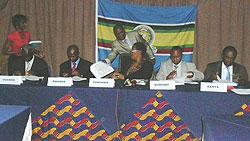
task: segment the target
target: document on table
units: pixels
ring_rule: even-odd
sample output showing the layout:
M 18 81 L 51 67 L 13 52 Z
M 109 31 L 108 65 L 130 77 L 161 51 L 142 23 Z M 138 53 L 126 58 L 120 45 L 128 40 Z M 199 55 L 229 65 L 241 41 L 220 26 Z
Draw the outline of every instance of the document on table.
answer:
M 22 80 L 25 81 L 25 80 L 34 81 L 38 81 L 43 79 L 45 77 L 40 77 L 32 75 L 28 75 L 30 76 L 22 76 Z
M 226 80 L 222 80 L 217 74 L 217 81 L 215 80 L 214 79 L 213 83 L 225 83 L 229 86 L 237 86 L 238 84 L 237 83 Z
M 78 76 L 73 76 L 72 79 L 74 81 L 82 81 L 87 80 L 87 78 L 83 78 Z
M 99 79 L 115 71 L 114 70 L 110 65 L 109 65 L 105 63 L 101 62 L 96 62 L 98 63 L 95 63 L 90 66 L 90 70 L 96 78 L 100 78 Z
M 234 89 L 230 90 L 237 94 L 242 95 L 250 95 L 250 89 Z

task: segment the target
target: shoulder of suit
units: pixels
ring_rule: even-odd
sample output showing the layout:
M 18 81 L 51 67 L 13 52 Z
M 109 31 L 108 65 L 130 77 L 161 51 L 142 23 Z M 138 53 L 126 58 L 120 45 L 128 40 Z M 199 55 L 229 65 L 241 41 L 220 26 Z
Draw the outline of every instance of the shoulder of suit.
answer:
M 208 63 L 209 66 L 213 65 L 217 65 L 222 64 L 222 61 L 216 61 L 214 62 Z
M 132 34 L 138 34 L 139 35 L 138 31 L 136 30 L 134 30 L 126 33 L 129 35 Z
M 196 65 L 192 62 L 190 62 L 182 61 L 183 64 L 192 65 Z
M 172 63 L 171 59 L 167 59 L 169 60 L 162 61 L 161 64 L 164 65 L 170 65 Z
M 47 62 L 45 60 L 39 57 L 35 56 L 34 55 L 35 58 L 34 59 L 44 62 Z
M 83 62 L 81 63 L 85 62 L 83 63 L 94 64 L 92 63 L 91 62 L 80 57 L 80 62 L 78 63 Z
M 116 38 L 116 40 L 112 42 L 112 47 L 117 45 L 120 44 L 118 40 Z
M 234 63 L 233 65 L 239 67 L 245 67 L 245 66 L 235 62 Z
M 64 66 L 70 64 L 70 61 L 68 60 L 60 64 L 60 66 Z
M 35 56 L 35 60 L 36 60 L 40 63 L 47 64 L 47 62 L 43 59 L 39 57 Z

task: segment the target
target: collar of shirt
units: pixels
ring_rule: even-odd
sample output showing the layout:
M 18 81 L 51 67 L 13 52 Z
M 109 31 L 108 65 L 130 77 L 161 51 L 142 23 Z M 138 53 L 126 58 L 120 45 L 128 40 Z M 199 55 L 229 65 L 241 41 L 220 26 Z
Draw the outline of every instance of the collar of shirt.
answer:
M 30 70 L 33 64 L 34 60 L 34 54 L 32 58 L 30 61 L 25 61 L 25 72 L 31 71 Z
M 132 45 L 127 35 L 126 33 L 125 39 L 121 41 L 124 43 L 128 44 L 129 47 L 132 48 Z
M 80 60 L 80 57 L 77 57 L 79 58 L 75 61 L 76 65 L 76 69 L 78 65 Z M 71 63 L 71 68 L 73 68 L 73 63 L 75 62 L 70 61 Z
M 222 80 L 226 80 L 227 70 L 228 72 L 227 67 L 222 61 L 222 67 L 221 74 L 221 78 Z M 232 83 L 233 66 L 234 65 L 232 65 L 228 67 L 230 74 L 230 80 Z

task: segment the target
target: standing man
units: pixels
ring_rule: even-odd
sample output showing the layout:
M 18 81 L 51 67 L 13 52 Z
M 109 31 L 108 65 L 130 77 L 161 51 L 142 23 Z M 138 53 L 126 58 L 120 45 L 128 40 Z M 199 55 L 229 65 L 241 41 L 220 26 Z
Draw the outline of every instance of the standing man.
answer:
M 63 77 L 68 77 L 77 76 L 86 78 L 90 78 L 93 77 L 92 73 L 90 71 L 90 67 L 92 64 L 92 63 L 79 57 L 79 53 L 80 54 L 78 46 L 74 45 L 70 45 L 67 50 L 67 52 L 68 60 L 61 64 L 60 65 L 60 76 Z
M 154 65 L 155 63 L 155 59 L 154 54 L 150 46 L 147 42 L 137 31 L 133 31 L 126 33 L 125 30 L 121 24 L 116 24 L 113 29 L 113 31 L 115 35 L 116 39 L 112 44 L 112 48 L 111 52 L 110 52 L 105 60 L 102 61 L 109 64 L 113 62 L 113 60 L 117 57 L 118 53 L 120 55 L 124 53 L 130 53 L 132 48 L 133 44 L 137 42 L 141 42 L 145 44 L 147 49 L 146 54 L 147 52 L 147 56 Z
M 167 80 L 172 79 L 178 82 L 179 78 L 183 78 L 185 82 L 186 81 L 201 81 L 205 78 L 204 77 L 203 73 L 197 70 L 195 65 L 194 63 L 186 62 L 182 61 L 182 50 L 179 46 L 175 46 L 171 49 L 170 58 L 170 59 L 162 62 L 158 73 L 157 74 L 156 79 L 159 80 Z
M 239 64 L 234 62 L 237 56 L 237 50 L 232 46 L 228 46 L 224 48 L 221 55 L 222 59 L 222 61 L 219 61 L 208 64 L 206 69 L 204 73 L 205 77 L 204 81 L 210 81 L 217 80 L 217 76 L 221 78 L 223 80 L 227 80 L 231 82 L 235 81 L 238 82 L 239 85 L 247 85 L 248 83 L 248 74 L 246 69 L 245 66 Z

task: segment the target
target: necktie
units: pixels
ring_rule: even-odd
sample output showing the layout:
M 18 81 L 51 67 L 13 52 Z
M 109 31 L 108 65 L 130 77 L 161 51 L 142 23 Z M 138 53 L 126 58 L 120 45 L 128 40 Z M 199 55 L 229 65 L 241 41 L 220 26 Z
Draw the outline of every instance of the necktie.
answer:
M 178 66 L 176 65 L 174 65 L 174 71 L 177 71 Z
M 77 63 L 73 62 L 72 72 L 74 72 L 76 69 L 76 64 Z
M 230 82 L 230 73 L 228 65 L 227 68 L 226 66 L 227 70 L 226 80 L 229 80 Z

